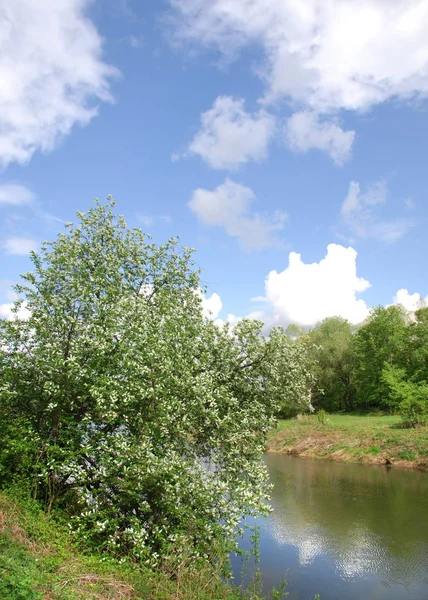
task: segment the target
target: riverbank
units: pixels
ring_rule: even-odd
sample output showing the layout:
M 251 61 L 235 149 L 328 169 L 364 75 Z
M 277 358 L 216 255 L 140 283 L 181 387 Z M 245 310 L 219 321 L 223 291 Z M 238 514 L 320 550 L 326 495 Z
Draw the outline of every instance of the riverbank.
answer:
M 152 570 L 133 563 L 123 564 L 109 560 L 108 556 L 79 550 L 70 543 L 70 537 L 66 527 L 44 514 L 37 506 L 13 500 L 6 494 L 0 494 L 0 599 L 5 600 L 196 600 L 243 600 L 244 596 L 240 589 L 229 586 L 208 566 L 186 564 L 185 560 L 170 573 L 159 570 Z M 262 600 L 258 594 L 250 592 L 245 598 L 253 600 Z
M 320 421 L 317 415 L 279 421 L 277 429 L 272 433 L 267 445 L 267 453 L 295 455 L 305 457 L 388 465 L 399 467 L 428 469 L 428 428 L 404 429 L 400 428 L 400 416 L 367 416 L 334 414 L 325 416 L 324 422 Z

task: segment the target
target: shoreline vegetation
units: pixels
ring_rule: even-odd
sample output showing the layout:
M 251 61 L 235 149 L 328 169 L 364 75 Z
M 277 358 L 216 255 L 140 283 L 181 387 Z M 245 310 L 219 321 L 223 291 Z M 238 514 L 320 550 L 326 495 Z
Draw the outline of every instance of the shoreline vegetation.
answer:
M 333 460 L 425 470 L 428 468 L 428 427 L 403 428 L 400 416 L 388 415 L 373 416 L 350 414 L 328 414 L 320 410 L 320 414 L 300 416 L 296 418 L 278 421 L 277 428 L 271 433 L 266 449 L 268 453 L 293 455 L 306 458 L 315 458 Z
M 199 563 L 192 558 L 180 560 L 180 564 L 171 565 L 171 569 L 154 569 L 133 561 L 120 562 L 105 553 L 98 554 L 91 549 L 85 550 L 72 543 L 67 526 L 56 519 L 54 515 L 47 515 L 36 502 L 32 502 L 27 498 L 21 499 L 11 490 L 0 493 L 0 598 L 6 600 L 245 600 L 266 600 L 266 596 L 260 593 L 260 586 L 255 580 L 245 591 L 221 578 L 220 567 L 216 569 L 208 563 Z M 273 592 L 273 598 L 281 598 Z

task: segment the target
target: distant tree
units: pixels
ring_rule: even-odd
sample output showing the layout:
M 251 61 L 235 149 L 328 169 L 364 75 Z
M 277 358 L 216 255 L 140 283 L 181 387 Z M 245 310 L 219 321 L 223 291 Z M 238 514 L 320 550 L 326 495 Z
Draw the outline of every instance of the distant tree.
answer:
M 405 349 L 400 366 L 389 364 L 385 364 L 383 371 L 383 380 L 388 386 L 392 399 L 405 422 L 410 425 L 428 424 L 428 307 L 418 309 L 408 323 L 406 330 Z
M 416 381 L 428 381 L 428 308 L 424 307 L 416 311 L 413 318 L 408 325 L 406 344 L 406 350 L 404 364 L 406 370 L 407 376 Z
M 383 377 L 383 370 L 386 365 L 392 365 L 400 368 L 405 360 L 408 335 L 407 330 L 408 317 L 402 306 L 380 307 L 373 309 L 367 322 L 358 330 L 353 338 L 352 346 L 355 359 L 355 383 L 358 400 L 358 404 L 364 408 L 373 407 L 394 409 L 396 401 L 390 393 L 390 388 L 386 383 Z
M 355 390 L 352 380 L 354 358 L 351 348 L 353 329 L 348 321 L 340 317 L 330 317 L 317 324 L 309 334 L 309 339 L 312 345 L 313 368 L 315 383 L 313 390 L 313 403 L 315 407 L 331 411 L 345 410 L 350 411 L 354 409 L 355 403 Z
M 401 415 L 404 422 L 409 426 L 428 425 L 428 383 L 426 380 L 417 382 L 406 378 L 405 369 L 400 368 L 386 363 L 383 370 L 383 380 L 389 388 L 390 395 L 393 400 L 397 410 Z
M 307 331 L 303 328 L 293 323 L 289 324 L 285 331 L 285 332 L 290 339 L 295 340 L 307 335 Z

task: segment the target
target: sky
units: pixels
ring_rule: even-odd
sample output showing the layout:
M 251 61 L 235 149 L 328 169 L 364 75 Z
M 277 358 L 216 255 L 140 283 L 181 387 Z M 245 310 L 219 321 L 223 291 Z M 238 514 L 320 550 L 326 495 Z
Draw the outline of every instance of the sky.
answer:
M 41 241 L 54 239 L 76 212 L 88 210 L 95 196 L 103 200 L 110 193 L 130 226 L 139 226 L 160 242 L 177 235 L 183 245 L 193 247 L 205 291 L 204 301 L 213 318 L 233 323 L 245 316 L 260 318 L 270 325 L 295 323 L 306 327 L 335 314 L 357 323 L 365 319 L 373 306 L 400 303 L 412 311 L 427 297 L 427 229 L 428 51 L 428 0 L 88 0 L 0 0 L 0 316 L 8 319 L 19 274 L 31 268 L 30 251 L 39 249 Z

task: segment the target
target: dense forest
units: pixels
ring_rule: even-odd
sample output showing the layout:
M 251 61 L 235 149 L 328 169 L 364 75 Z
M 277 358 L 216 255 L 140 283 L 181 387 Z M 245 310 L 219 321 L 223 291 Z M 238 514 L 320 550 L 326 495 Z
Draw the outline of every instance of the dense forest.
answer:
M 404 424 L 411 426 L 426 424 L 428 419 L 428 307 L 422 307 L 410 314 L 400 304 L 386 307 L 379 306 L 373 309 L 368 319 L 358 326 L 353 326 L 347 321 L 339 317 L 327 318 L 308 332 L 294 325 L 288 326 L 287 333 L 295 342 L 306 346 L 311 356 L 311 372 L 314 378 L 312 389 L 312 407 L 330 412 L 382 411 L 402 414 Z

